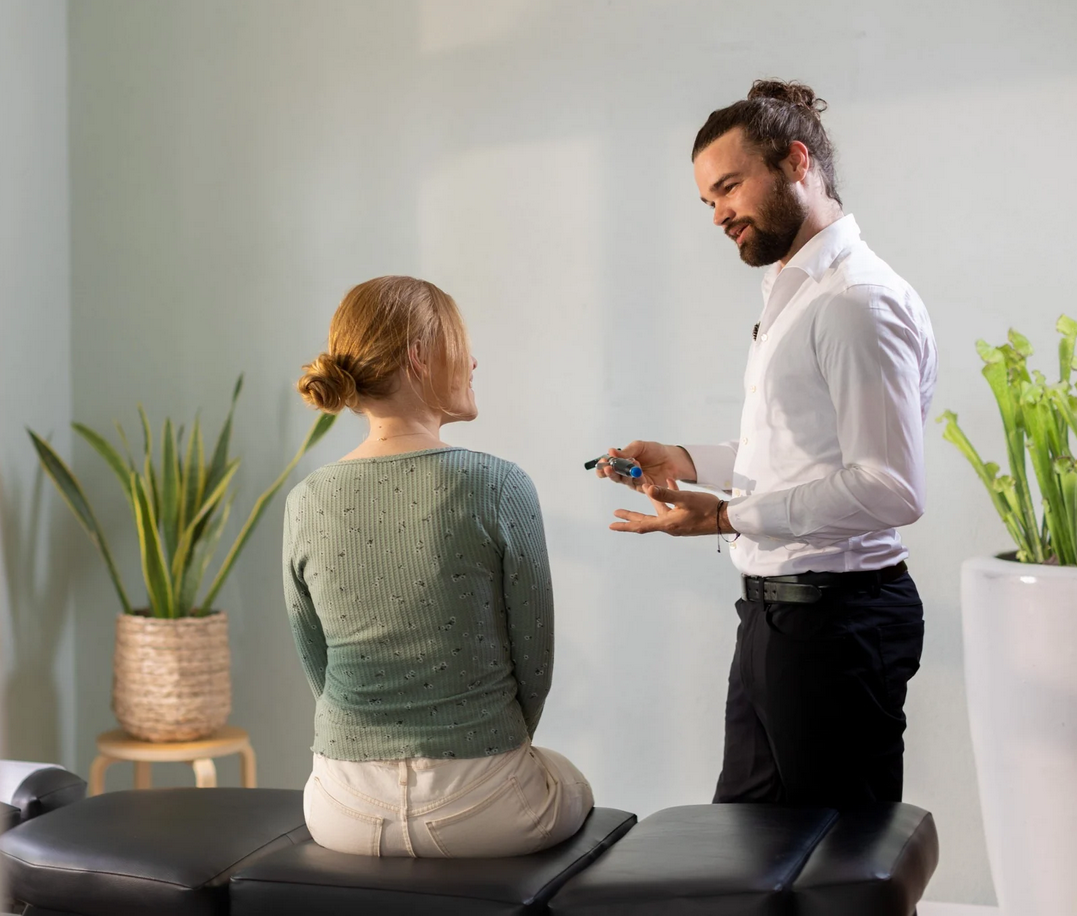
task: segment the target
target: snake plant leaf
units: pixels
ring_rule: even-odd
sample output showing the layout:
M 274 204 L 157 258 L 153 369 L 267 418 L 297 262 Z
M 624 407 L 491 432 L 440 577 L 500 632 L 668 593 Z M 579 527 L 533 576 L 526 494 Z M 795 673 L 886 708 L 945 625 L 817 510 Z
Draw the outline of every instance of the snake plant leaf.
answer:
M 148 417 L 141 403 L 137 405 L 142 427 L 144 446 L 144 452 L 143 473 L 149 485 L 148 496 L 153 509 L 155 518 L 160 517 L 160 494 L 155 470 L 152 462 L 153 446 L 152 433 Z
M 293 460 L 292 467 L 297 464 L 302 455 L 320 441 L 333 425 L 336 419 L 336 415 L 323 414 L 313 425 L 301 450 Z
M 180 469 L 178 453 L 173 427 L 170 419 L 166 419 L 162 439 L 163 454 L 162 459 L 160 513 L 159 513 L 166 557 L 174 556 L 178 539 L 178 527 L 180 519 Z
M 32 431 L 27 430 L 43 468 L 56 487 L 67 504 L 102 556 L 125 613 L 131 613 L 131 607 L 103 533 L 77 480 L 66 464 L 48 443 Z
M 160 465 L 155 467 L 153 434 L 145 409 L 137 405 L 144 440 L 142 460 L 137 462 L 121 423 L 115 423 L 122 449 L 117 449 L 106 439 L 82 424 L 73 424 L 77 432 L 95 449 L 121 483 L 132 507 L 139 543 L 144 579 L 153 616 L 172 617 L 203 614 L 212 607 L 212 602 L 269 503 L 303 455 L 318 442 L 336 419 L 331 415 L 321 416 L 312 426 L 297 454 L 268 490 L 260 497 L 217 573 L 200 611 L 196 599 L 235 502 L 235 494 L 228 496 L 241 461 L 228 457 L 235 406 L 244 381 L 241 374 L 234 387 L 227 417 L 219 435 L 211 465 L 206 464 L 203 431 L 197 413 L 186 442 L 182 425 L 176 426 L 167 418 L 163 427 Z M 101 530 L 75 477 L 47 442 L 29 431 L 41 464 L 84 529 L 101 552 L 126 614 L 133 612 Z
M 234 388 L 228 413 L 218 437 L 207 475 L 206 487 L 211 489 L 216 486 L 224 472 L 226 466 L 235 406 L 243 385 L 243 375 L 240 373 Z
M 200 604 L 200 613 L 208 613 L 212 608 L 212 603 L 254 528 L 270 501 L 306 452 L 316 444 L 332 426 L 336 419 L 336 415 L 322 414 L 311 427 L 304 441 L 295 455 L 275 481 L 259 498 L 217 573 L 205 597 Z
M 71 426 L 104 459 L 109 467 L 120 482 L 127 500 L 132 502 L 132 493 L 130 487 L 130 469 L 116 450 L 103 436 L 82 424 L 75 422 Z
M 132 472 L 132 487 L 135 497 L 135 514 L 144 576 L 153 616 L 161 618 L 175 617 L 172 590 L 168 568 L 157 529 L 157 522 L 142 477 Z
M 224 505 L 223 510 L 209 524 L 197 542 L 182 577 L 177 602 L 177 613 L 181 616 L 192 615 L 196 597 L 231 511 L 235 498 L 234 492 Z M 238 459 L 234 462 L 238 465 Z
M 238 458 L 230 462 L 224 477 L 213 492 L 205 500 L 194 517 L 186 527 L 179 540 L 172 562 L 172 579 L 174 588 L 182 588 L 180 584 L 191 553 L 192 546 L 197 544 L 204 535 L 205 524 L 225 494 L 240 463 Z
M 182 475 L 181 490 L 183 497 L 180 507 L 179 531 L 183 531 L 202 505 L 207 476 L 204 455 L 204 451 L 200 423 L 197 415 L 192 428 L 191 438 L 188 442 Z
M 137 471 L 137 467 L 130 444 L 123 428 L 118 419 L 114 424 L 119 436 L 128 464 L 129 470 L 133 471 Z
M 153 444 L 152 433 L 148 417 L 141 403 L 137 405 L 142 427 L 144 443 L 144 458 L 152 460 L 152 446 Z
M 148 489 L 147 493 L 155 518 L 159 517 L 160 509 L 160 490 L 155 469 L 149 456 L 147 456 L 144 462 L 144 479 L 146 480 Z

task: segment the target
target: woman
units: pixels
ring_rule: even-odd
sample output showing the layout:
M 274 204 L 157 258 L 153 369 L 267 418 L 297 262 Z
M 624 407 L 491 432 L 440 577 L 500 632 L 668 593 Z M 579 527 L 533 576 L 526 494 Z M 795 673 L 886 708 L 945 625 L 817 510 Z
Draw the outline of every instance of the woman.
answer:
M 462 319 L 452 299 L 431 283 L 407 277 L 380 277 L 357 286 L 347 294 L 332 319 L 327 350 L 306 367 L 297 389 L 315 408 L 334 413 L 349 408 L 367 417 L 369 434 L 356 450 L 308 476 L 287 499 L 284 542 L 284 582 L 292 630 L 316 702 L 313 770 L 304 792 L 306 822 L 317 843 L 342 852 L 421 857 L 507 856 L 534 852 L 564 840 L 578 830 L 593 804 L 590 785 L 563 755 L 530 746 L 551 682 L 553 655 L 552 591 L 540 512 L 533 484 L 516 465 L 490 455 L 450 446 L 439 438 L 442 425 L 478 416 L 470 378 L 475 368 Z

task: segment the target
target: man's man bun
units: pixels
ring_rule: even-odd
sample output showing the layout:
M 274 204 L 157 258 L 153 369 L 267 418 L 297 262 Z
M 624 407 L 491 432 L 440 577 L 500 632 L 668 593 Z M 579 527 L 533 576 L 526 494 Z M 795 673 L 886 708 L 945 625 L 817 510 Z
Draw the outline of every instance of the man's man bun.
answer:
M 743 131 L 744 139 L 763 155 L 768 167 L 776 171 L 787 156 L 792 142 L 797 141 L 805 145 L 824 184 L 826 194 L 840 206 L 842 202 L 837 187 L 834 164 L 834 150 L 822 122 L 821 113 L 827 109 L 827 103 L 816 96 L 813 90 L 803 83 L 770 79 L 754 80 L 746 98 L 713 112 L 696 135 L 692 150 L 692 160 L 725 133 L 738 128 Z
M 827 109 L 827 103 L 822 99 L 817 98 L 814 92 L 809 86 L 795 81 L 787 82 L 776 80 L 765 80 L 761 79 L 754 82 L 747 96 L 747 100 L 758 99 L 771 99 L 799 106 L 812 112 L 817 116 Z

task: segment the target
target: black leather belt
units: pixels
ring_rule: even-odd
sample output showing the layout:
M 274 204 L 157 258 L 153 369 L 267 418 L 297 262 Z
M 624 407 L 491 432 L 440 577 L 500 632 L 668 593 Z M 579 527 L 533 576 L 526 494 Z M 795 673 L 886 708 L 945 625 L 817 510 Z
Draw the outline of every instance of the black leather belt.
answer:
M 820 600 L 826 590 L 867 590 L 877 594 L 881 585 L 893 581 L 907 572 L 907 564 L 902 561 L 895 565 L 878 570 L 845 572 L 807 572 L 802 574 L 764 577 L 752 576 L 742 576 L 742 598 L 753 601 L 793 603 L 814 603 Z

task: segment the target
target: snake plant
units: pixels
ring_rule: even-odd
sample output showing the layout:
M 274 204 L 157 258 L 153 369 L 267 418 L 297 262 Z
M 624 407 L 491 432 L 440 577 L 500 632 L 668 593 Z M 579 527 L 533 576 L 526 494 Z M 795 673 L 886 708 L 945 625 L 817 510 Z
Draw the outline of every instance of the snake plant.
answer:
M 164 423 L 159 468 L 154 465 L 152 429 L 142 405 L 138 405 L 144 444 L 142 460 L 137 464 L 121 424 L 115 423 L 123 453 L 97 432 L 77 422 L 71 426 L 102 457 L 117 478 L 131 509 L 137 531 L 151 617 L 172 618 L 206 615 L 265 509 L 305 453 L 319 441 L 332 425 L 336 417 L 323 414 L 314 422 L 297 453 L 256 503 L 201 600 L 196 598 L 232 509 L 235 493 L 228 494 L 241 460 L 228 457 L 234 410 L 242 385 L 242 374 L 234 388 L 228 413 L 217 439 L 211 458 L 207 464 L 201 427 L 197 415 L 184 448 L 182 427 L 176 429 L 168 418 Z M 102 555 L 125 614 L 134 613 L 101 528 L 78 480 L 50 444 L 32 431 L 28 431 L 43 468 Z
M 983 372 L 998 403 L 1004 428 L 1010 474 L 1000 474 L 999 464 L 983 461 L 957 423 L 957 415 L 947 410 L 937 420 L 945 423 L 944 438 L 958 447 L 972 465 L 986 487 L 994 505 L 1017 546 L 1017 561 L 1077 566 L 1077 467 L 1070 441 L 1071 431 L 1077 436 L 1077 395 L 1071 382 L 1077 336 L 1077 322 L 1063 314 L 1055 325 L 1062 338 L 1059 344 L 1059 381 L 1051 385 L 1039 371 L 1028 371 L 1027 360 L 1034 353 L 1027 339 L 1011 328 L 1007 343 L 996 347 L 979 340 L 976 347 L 985 364 Z M 1027 458 L 1031 461 L 1035 481 L 1043 514 L 1038 513 L 1027 469 Z

